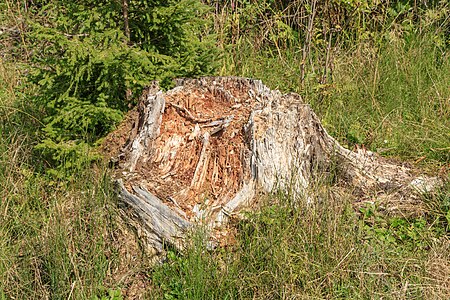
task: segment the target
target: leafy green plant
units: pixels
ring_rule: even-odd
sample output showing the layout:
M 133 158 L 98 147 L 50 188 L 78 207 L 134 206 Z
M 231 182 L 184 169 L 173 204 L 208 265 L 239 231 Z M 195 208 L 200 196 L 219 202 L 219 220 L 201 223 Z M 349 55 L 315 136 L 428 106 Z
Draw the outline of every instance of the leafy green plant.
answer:
M 33 1 L 37 22 L 32 23 L 30 40 L 34 45 L 34 68 L 30 77 L 31 82 L 39 86 L 34 101 L 45 110 L 47 116 L 44 120 L 45 126 L 42 133 L 42 140 L 37 149 L 43 150 L 51 166 L 70 168 L 76 165 L 81 153 L 114 128 L 129 108 L 133 106 L 143 87 L 153 80 L 159 80 L 164 87 L 168 86 L 174 77 L 210 74 L 214 71 L 216 65 L 213 60 L 215 50 L 207 26 L 207 20 L 204 15 L 208 8 L 196 0 L 148 1 L 127 1 L 127 16 L 122 14 L 124 7 L 117 1 L 110 0 L 96 1 L 76 1 L 55 0 L 45 4 Z M 127 24 L 127 30 L 123 29 L 123 24 Z
M 123 298 L 120 289 L 115 290 L 113 289 L 107 289 L 105 294 L 101 296 L 97 296 L 97 295 L 92 298 L 92 300 L 122 300 Z

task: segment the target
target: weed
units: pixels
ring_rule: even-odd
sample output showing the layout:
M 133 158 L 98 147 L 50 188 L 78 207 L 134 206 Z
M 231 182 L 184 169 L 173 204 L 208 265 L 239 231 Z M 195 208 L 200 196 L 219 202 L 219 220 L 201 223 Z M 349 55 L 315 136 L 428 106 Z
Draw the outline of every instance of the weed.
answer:
M 429 255 L 443 246 L 435 241 L 448 242 L 445 233 L 439 230 L 439 225 L 431 226 L 423 219 L 386 218 L 374 208 L 367 208 L 360 219 L 353 209 L 349 198 L 338 199 L 329 194 L 318 195 L 314 199 L 317 204 L 319 198 L 327 197 L 328 206 L 306 204 L 300 201 L 296 207 L 291 206 L 289 197 L 279 195 L 269 200 L 260 211 L 238 224 L 237 242 L 231 250 L 218 249 L 208 253 L 198 244 L 193 246 L 183 257 L 170 252 L 166 263 L 156 269 L 151 277 L 160 289 L 152 296 L 168 299 L 272 299 L 299 298 L 370 298 L 374 295 L 390 297 L 397 295 L 409 297 L 423 297 L 430 292 L 442 292 L 441 296 L 446 295 L 444 287 L 439 285 L 434 291 L 428 288 Z
M 450 203 L 448 184 L 424 200 L 428 209 L 421 218 L 394 218 L 383 216 L 376 206 L 368 206 L 355 214 L 350 196 L 333 194 L 332 182 L 318 184 L 309 205 L 301 201 L 293 205 L 288 195 L 273 195 L 260 210 L 237 224 L 236 242 L 232 247 L 206 251 L 204 233 L 194 234 L 192 246 L 183 255 L 169 250 L 166 263 L 150 270 L 145 256 L 132 249 L 132 238 L 117 235 L 123 225 L 117 215 L 114 192 L 107 172 L 102 168 L 92 168 L 89 157 L 92 153 L 81 146 L 54 163 L 35 152 L 34 147 L 42 138 L 45 110 L 32 105 L 27 95 L 36 95 L 36 88 L 25 81 L 30 69 L 31 54 L 45 54 L 30 44 L 28 21 L 51 25 L 43 31 L 54 30 L 52 26 L 66 21 L 49 19 L 50 11 L 34 16 L 42 1 L 6 1 L 0 2 L 0 183 L 0 299 L 121 299 L 128 294 L 130 274 L 143 274 L 141 281 L 152 281 L 152 287 L 143 287 L 150 298 L 179 299 L 405 298 L 450 299 L 450 243 L 449 239 Z M 215 30 L 220 48 L 224 50 L 221 74 L 259 78 L 266 84 L 284 92 L 299 92 L 319 115 L 328 131 L 341 142 L 350 147 L 361 144 L 384 155 L 413 160 L 432 170 L 449 162 L 450 104 L 449 17 L 449 5 L 444 1 L 286 1 L 202 1 L 214 6 Z M 60 57 L 59 49 L 46 59 L 55 58 L 59 65 L 78 72 L 52 69 L 53 63 L 48 64 L 46 80 L 56 79 L 63 88 L 54 90 L 47 84 L 40 95 L 43 103 L 58 99 L 73 101 L 60 93 L 74 88 L 66 78 L 71 78 L 88 89 L 75 89 L 78 98 L 100 103 L 127 100 L 126 89 L 145 85 L 145 81 L 133 82 L 135 64 L 122 71 L 122 79 L 118 80 L 112 62 L 123 63 L 112 49 L 86 48 L 103 63 L 101 69 L 77 47 L 78 41 L 107 40 L 101 23 L 78 22 L 101 16 L 80 10 L 80 19 L 67 21 L 96 29 L 94 36 L 71 36 L 71 32 L 59 32 L 42 38 L 61 38 L 72 52 Z M 158 27 L 168 39 L 166 44 L 180 44 L 185 54 L 164 45 L 164 56 L 174 56 L 181 68 L 171 67 L 175 74 L 197 74 L 211 71 L 215 64 L 196 64 L 210 59 L 197 53 L 211 29 L 201 27 L 197 36 L 188 41 L 173 41 L 172 29 L 159 22 Z M 122 30 L 121 7 L 107 7 L 108 1 L 101 1 L 104 7 L 116 13 L 108 15 L 118 33 Z M 102 136 L 120 116 L 114 115 L 106 126 L 97 126 L 97 113 L 86 127 Z M 126 55 L 137 55 L 121 35 L 112 37 L 113 43 Z M 80 138 L 80 132 L 63 126 L 79 124 L 69 118 L 72 123 L 55 118 L 69 135 Z M 70 172 L 48 176 L 48 166 L 61 163 Z M 134 22 L 137 34 L 146 33 L 153 15 L 148 15 L 145 22 Z M 127 62 L 147 63 L 149 68 L 157 70 L 158 59 L 148 63 L 133 56 Z M 138 36 L 148 45 L 146 51 L 154 52 L 152 36 Z M 49 144 L 47 148 L 63 153 L 68 149 Z M 65 13 L 52 0 L 55 16 Z M 97 81 L 96 71 L 114 82 Z M 160 12 L 173 17 L 172 11 L 164 9 L 162 3 Z M 137 12 L 140 1 L 129 1 Z M 93 81 L 103 88 L 103 93 L 91 85 Z M 124 103 L 117 103 L 121 111 L 128 109 Z M 197 1 L 182 1 L 185 7 Z M 183 24 L 182 20 L 175 18 L 173 24 Z M 70 155 L 84 158 L 80 160 L 71 159 Z M 76 8 L 71 2 L 59 1 Z M 83 65 L 83 58 L 92 65 Z M 112 83 L 120 89 L 110 89 Z

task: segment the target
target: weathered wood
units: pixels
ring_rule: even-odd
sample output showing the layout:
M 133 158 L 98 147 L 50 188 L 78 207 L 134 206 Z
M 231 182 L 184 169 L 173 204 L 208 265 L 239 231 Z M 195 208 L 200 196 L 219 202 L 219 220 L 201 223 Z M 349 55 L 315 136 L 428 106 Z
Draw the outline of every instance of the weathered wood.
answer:
M 125 187 L 121 179 L 118 180 L 119 194 L 119 198 L 125 205 L 125 209 L 129 214 L 136 221 L 135 226 L 140 237 L 146 239 L 148 244 L 155 248 L 156 252 L 162 252 L 166 242 L 180 250 L 183 248 L 183 239 L 191 224 L 176 213 L 167 206 L 159 199 L 144 188 L 133 186 L 133 190 L 135 194 L 130 193 Z
M 344 148 L 328 134 L 310 107 L 296 94 L 283 94 L 271 90 L 257 80 L 229 77 L 212 77 L 197 79 L 179 79 L 175 88 L 165 93 L 158 90 L 156 86 L 148 90 L 139 104 L 138 114 L 128 139 L 121 152 L 123 162 L 119 165 L 118 176 L 125 180 L 125 185 L 120 182 L 119 193 L 135 226 L 150 246 L 162 251 L 165 242 L 181 249 L 187 230 L 195 223 L 201 223 L 212 229 L 223 226 L 231 216 L 252 205 L 258 191 L 268 193 L 278 190 L 289 190 L 293 200 L 308 199 L 309 187 L 319 178 L 331 170 L 337 169 L 342 180 L 362 194 L 376 193 L 387 197 L 417 199 L 420 193 L 430 190 L 440 183 L 439 179 L 422 176 L 417 178 L 409 168 L 388 162 L 374 153 L 361 149 L 355 152 Z
M 162 93 L 159 89 L 158 85 L 155 83 L 152 87 L 147 89 L 144 93 L 139 104 L 139 121 L 136 127 L 136 132 L 131 141 L 131 149 L 129 153 L 128 163 L 127 167 L 131 173 L 133 172 L 136 166 L 137 160 L 145 157 L 151 147 L 151 143 L 159 134 L 159 130 L 165 106 L 165 100 Z

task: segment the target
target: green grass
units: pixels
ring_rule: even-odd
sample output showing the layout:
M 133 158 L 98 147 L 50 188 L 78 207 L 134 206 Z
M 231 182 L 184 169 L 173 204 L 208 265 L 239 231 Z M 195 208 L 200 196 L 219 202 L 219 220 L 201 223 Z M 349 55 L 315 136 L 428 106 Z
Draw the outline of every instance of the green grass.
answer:
M 1 75 L 0 88 L 0 129 L 2 133 L 0 137 L 0 299 L 69 299 L 89 299 L 96 295 L 100 296 L 104 293 L 107 275 L 117 263 L 117 250 L 111 242 L 111 234 L 116 228 L 115 198 L 111 182 L 104 170 L 94 172 L 88 168 L 76 175 L 76 181 L 68 182 L 59 181 L 37 171 L 40 163 L 33 154 L 34 139 L 36 120 L 26 113 L 27 104 L 21 102 L 14 88 L 20 75 L 14 67 L 0 62 Z
M 167 299 L 439 299 L 450 298 L 450 269 L 449 210 L 450 192 L 448 184 L 439 192 L 424 199 L 429 209 L 420 217 L 388 217 L 382 214 L 376 205 L 355 212 L 351 204 L 354 199 L 349 195 L 333 196 L 327 191 L 333 188 L 326 184 L 320 187 L 313 205 L 300 204 L 294 207 L 286 195 L 273 195 L 260 211 L 238 224 L 237 242 L 233 247 L 206 253 L 200 234 L 184 256 L 169 251 L 168 261 L 150 273 L 157 288 L 150 294 L 150 298 Z M 336 53 L 332 83 L 318 84 L 316 75 L 311 70 L 304 83 L 299 82 L 301 54 L 298 49 L 290 48 L 281 54 L 267 50 L 256 50 L 245 41 L 238 45 L 235 56 L 226 56 L 222 73 L 257 78 L 272 88 L 300 93 L 319 115 L 328 131 L 347 147 L 361 144 L 388 157 L 399 157 L 404 160 L 421 160 L 420 165 L 436 173 L 437 168 L 450 162 L 450 55 L 435 44 L 432 35 L 412 35 L 396 44 L 382 39 L 379 47 L 357 45 L 352 49 Z
M 301 201 L 294 205 L 288 196 L 280 194 L 267 197 L 262 208 L 236 224 L 236 244 L 206 252 L 204 236 L 200 231 L 193 236 L 191 247 L 182 255 L 169 249 L 166 263 L 150 268 L 148 258 L 139 251 L 132 236 L 123 234 L 124 225 L 118 216 L 113 188 L 107 171 L 100 167 L 80 166 L 78 173 L 57 179 L 44 173 L 46 163 L 34 150 L 42 116 L 23 96 L 32 87 L 20 85 L 27 64 L 0 62 L 0 299 L 119 299 L 133 291 L 152 299 L 450 299 L 450 188 L 448 184 L 440 191 L 425 198 L 428 209 L 422 216 L 414 218 L 388 217 L 382 214 L 376 205 L 354 211 L 352 195 L 342 192 L 333 195 L 334 187 L 327 183 L 318 184 L 312 195 L 315 201 L 309 205 Z M 379 36 L 377 43 L 355 43 L 355 48 L 335 51 L 332 81 L 320 85 L 317 80 L 319 66 L 313 71 L 309 65 L 305 82 L 300 81 L 301 52 L 299 46 L 293 46 L 280 52 L 254 48 L 244 37 L 235 52 L 235 57 L 224 55 L 222 74 L 259 78 L 271 88 L 300 93 L 319 115 L 328 131 L 345 145 L 362 144 L 389 157 L 421 161 L 421 166 L 436 173 L 437 167 L 450 163 L 450 54 L 435 42 L 433 32 L 423 32 L 392 41 Z M 321 61 L 319 54 L 313 53 L 313 60 Z
M 286 92 L 297 92 L 304 96 L 304 101 L 310 103 L 329 132 L 341 142 L 351 148 L 356 144 L 362 144 L 374 151 L 379 150 L 383 155 L 396 156 L 409 160 L 416 160 L 422 157 L 425 163 L 436 163 L 441 165 L 450 161 L 450 90 L 447 85 L 450 80 L 450 54 L 435 43 L 433 33 L 411 34 L 407 42 L 403 39 L 395 43 L 382 39 L 379 47 L 357 44 L 353 49 L 336 51 L 332 80 L 322 85 L 316 80 L 321 66 L 316 66 L 315 72 L 309 67 L 304 84 L 300 83 L 301 50 L 297 47 L 292 47 L 284 51 L 282 56 L 270 50 L 256 51 L 245 41 L 240 44 L 235 60 L 231 55 L 225 59 L 223 74 L 233 74 L 260 79 L 271 88 L 276 88 Z
M 445 232 L 445 219 L 440 219 L 431 225 L 424 219 L 385 218 L 373 207 L 364 208 L 362 215 L 355 214 L 351 204 L 351 198 L 344 196 L 336 197 L 331 194 L 328 187 L 318 192 L 314 198 L 316 205 L 309 205 L 301 201 L 294 206 L 289 198 L 283 195 L 276 195 L 269 199 L 262 209 L 237 225 L 238 231 L 236 244 L 231 248 L 206 253 L 199 237 L 183 257 L 169 253 L 168 262 L 153 270 L 152 277 L 158 287 L 149 298 L 168 299 L 350 299 L 395 298 L 416 299 L 447 298 L 450 294 L 448 282 L 439 272 L 450 272 L 449 240 Z M 320 199 L 326 199 L 327 205 L 322 205 Z M 441 271 L 436 270 L 436 265 L 440 265 Z
M 336 92 L 322 104 L 326 110 L 324 118 L 334 136 L 345 137 L 348 142 L 364 143 L 374 150 L 382 148 L 389 149 L 384 152 L 390 155 L 398 155 L 406 159 L 416 159 L 425 155 L 427 159 L 445 163 L 450 160 L 450 91 L 448 84 L 450 77 L 450 53 L 446 53 L 433 44 L 432 36 L 413 36 L 410 41 L 397 44 L 385 44 L 378 51 L 375 58 L 364 58 L 362 52 L 347 55 L 336 70 Z
M 115 259 L 116 252 L 109 240 L 109 233 L 114 230 L 114 211 L 108 207 L 114 198 L 108 178 L 79 174 L 78 178 L 80 182 L 76 184 L 60 184 L 34 173 L 24 163 L 13 165 L 9 162 L 8 171 L 2 173 L 1 197 L 0 232 L 0 291 L 6 295 L 23 299 L 41 299 L 49 297 L 53 299 L 66 299 L 70 293 L 75 299 L 85 299 L 97 293 L 103 286 L 103 282 Z

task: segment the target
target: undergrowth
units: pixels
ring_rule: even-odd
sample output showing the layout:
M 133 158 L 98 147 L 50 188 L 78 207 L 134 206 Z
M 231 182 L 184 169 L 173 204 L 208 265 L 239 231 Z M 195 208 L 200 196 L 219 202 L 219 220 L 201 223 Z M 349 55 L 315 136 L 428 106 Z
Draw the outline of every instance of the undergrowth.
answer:
M 304 101 L 311 104 L 329 133 L 349 148 L 357 144 L 363 144 L 369 149 L 385 155 L 396 156 L 410 160 L 419 160 L 442 165 L 450 161 L 450 90 L 447 85 L 450 75 L 450 52 L 443 51 L 433 40 L 433 36 L 425 34 L 411 34 L 407 43 L 403 40 L 395 42 L 384 41 L 382 47 L 365 46 L 358 45 L 347 50 L 341 50 L 336 54 L 332 79 L 327 83 L 318 83 L 315 73 L 303 83 L 299 82 L 301 58 L 297 53 L 295 46 L 286 50 L 282 57 L 272 51 L 255 51 L 247 41 L 242 43 L 238 59 L 242 62 L 237 70 L 224 71 L 224 75 L 234 71 L 243 76 L 260 79 L 269 86 L 287 92 L 294 91 L 304 96 Z
M 115 198 L 110 180 L 105 170 L 92 171 L 89 167 L 77 173 L 73 180 L 58 180 L 39 171 L 39 165 L 45 163 L 34 155 L 33 146 L 37 143 L 35 135 L 37 119 L 28 112 L 26 103 L 21 102 L 15 87 L 20 77 L 20 72 L 13 66 L 0 62 L 1 75 L 0 88 L 0 233 L 0 299 L 87 299 L 107 293 L 106 278 L 116 264 L 117 248 L 111 243 L 111 233 L 116 230 Z
M 7 1 L 0 1 L 0 270 L 0 299 L 118 299 L 142 295 L 150 299 L 346 299 L 350 298 L 427 299 L 450 299 L 450 188 L 447 183 L 440 191 L 425 198 L 427 210 L 418 217 L 387 217 L 376 204 L 354 211 L 350 194 L 332 194 L 330 183 L 320 184 L 310 205 L 299 201 L 295 206 L 287 195 L 279 194 L 269 197 L 260 210 L 237 223 L 236 241 L 225 247 L 206 252 L 204 235 L 201 231 L 193 236 L 191 246 L 184 254 L 168 249 L 167 262 L 153 268 L 130 235 L 124 235 L 124 225 L 119 217 L 113 186 L 105 168 L 92 164 L 93 146 L 77 148 L 76 156 L 43 155 L 35 148 L 54 133 L 48 126 L 63 129 L 60 139 L 72 146 L 84 139 L 91 144 L 113 127 L 119 115 L 110 120 L 98 120 L 95 114 L 84 128 L 70 129 L 78 120 L 71 115 L 70 105 L 77 105 L 77 116 L 84 116 L 84 108 L 92 104 L 101 111 L 105 105 L 124 112 L 134 100 L 128 89 L 139 91 L 147 79 L 162 78 L 167 85 L 170 76 L 210 74 L 218 62 L 222 64 L 219 74 L 258 78 L 271 88 L 300 94 L 315 110 L 330 133 L 348 148 L 361 144 L 385 156 L 406 160 L 448 180 L 450 128 L 450 96 L 449 7 L 447 1 L 435 1 L 428 7 L 428 1 L 305 1 L 203 1 L 210 9 L 196 1 L 170 1 L 170 9 L 193 4 L 214 17 L 214 29 L 207 27 L 208 22 L 195 22 L 196 36 L 190 40 L 171 40 L 171 30 L 179 29 L 178 37 L 194 33 L 183 18 L 186 12 L 180 10 L 173 29 L 160 23 L 156 28 L 169 40 L 152 49 L 151 37 L 140 26 L 140 1 L 132 1 L 131 37 L 122 31 L 121 10 L 117 3 L 105 0 L 98 7 L 112 12 L 103 23 L 82 23 L 100 17 L 67 1 L 52 1 L 52 11 L 33 15 L 30 2 L 40 13 L 45 1 Z M 53 52 L 49 56 L 33 46 L 27 21 L 40 23 L 41 34 L 59 29 L 54 35 L 41 36 L 47 43 L 58 37 L 63 44 L 40 44 Z M 43 81 L 33 84 L 28 75 L 36 66 L 33 54 L 43 61 L 54 59 L 63 70 L 53 70 L 51 62 L 41 69 L 42 78 L 59 83 L 56 87 Z M 87 43 L 95 38 L 105 38 L 100 27 L 111 21 L 112 43 L 119 46 L 117 53 Z M 61 3 L 74 9 L 79 19 L 69 20 L 64 16 L 56 22 L 50 18 L 64 14 L 58 8 Z M 142 61 L 134 56 L 147 51 L 164 60 L 165 72 L 151 56 Z M 224 56 L 209 56 L 212 36 Z M 135 74 L 137 61 L 150 69 L 148 73 Z M 161 0 L 160 16 L 173 16 Z M 93 30 L 90 37 L 79 26 L 80 22 Z M 88 77 L 99 72 L 108 82 Z M 168 47 L 170 43 L 181 46 L 183 53 Z M 114 70 L 121 67 L 123 81 L 117 78 Z M 69 123 L 56 112 L 68 112 Z M 127 64 L 120 60 L 119 54 L 128 56 Z M 82 1 L 88 7 L 95 6 L 93 1 Z M 87 88 L 71 90 L 77 83 Z M 78 24 L 73 28 L 64 28 L 65 24 Z M 40 89 L 39 102 L 33 101 Z M 151 25 L 152 16 L 144 16 Z M 57 52 L 65 45 L 65 54 Z M 65 166 L 62 172 L 54 165 Z M 77 47 L 83 40 L 85 48 Z M 310 18 L 316 9 L 316 19 Z
M 314 197 L 313 205 L 301 200 L 295 206 L 286 195 L 276 195 L 268 200 L 261 210 L 237 224 L 238 232 L 235 244 L 228 248 L 207 252 L 202 242 L 202 235 L 196 237 L 192 246 L 183 257 L 170 252 L 166 263 L 152 271 L 152 278 L 159 288 L 153 291 L 150 298 L 167 299 L 368 299 L 377 298 L 400 299 L 446 299 L 450 294 L 448 278 L 450 255 L 448 232 L 443 219 L 430 223 L 425 219 L 388 218 L 378 213 L 376 207 L 368 207 L 361 210 L 361 215 L 353 210 L 350 197 L 333 197 L 328 187 Z M 328 205 L 321 205 L 324 198 Z

